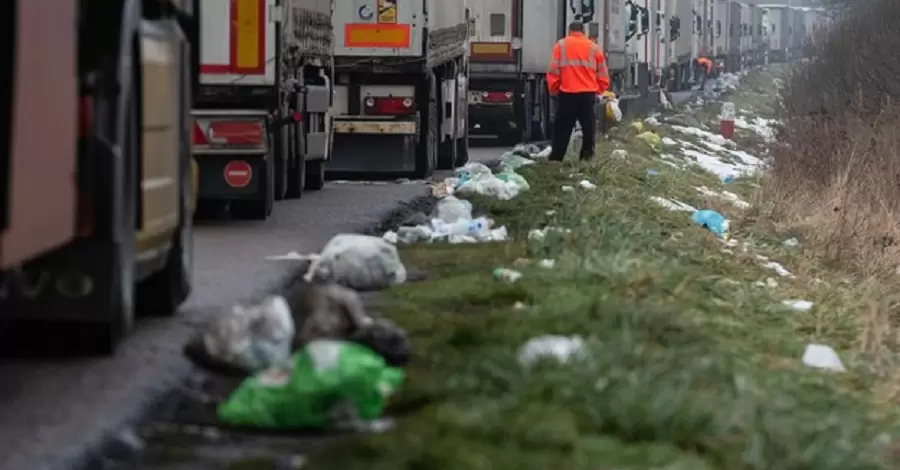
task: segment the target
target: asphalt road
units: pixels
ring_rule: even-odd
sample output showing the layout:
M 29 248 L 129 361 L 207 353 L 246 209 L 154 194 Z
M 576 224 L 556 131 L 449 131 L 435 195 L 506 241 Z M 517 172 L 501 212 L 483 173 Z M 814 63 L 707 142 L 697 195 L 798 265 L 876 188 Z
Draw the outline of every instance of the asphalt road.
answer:
M 114 357 L 42 360 L 8 360 L 0 363 L 0 470 L 70 470 L 87 450 L 131 420 L 136 420 L 150 403 L 189 374 L 191 367 L 181 355 L 181 348 L 194 331 L 213 315 L 235 303 L 252 300 L 281 285 L 291 268 L 290 263 L 268 261 L 263 258 L 292 251 L 317 252 L 334 234 L 364 230 L 400 204 L 428 193 L 423 182 L 406 184 L 329 184 L 324 191 L 305 194 L 301 200 L 277 202 L 272 218 L 264 222 L 232 221 L 198 223 L 195 240 L 194 291 L 179 316 L 169 319 L 140 320 L 136 331 Z M 472 148 L 472 161 L 498 157 L 501 148 Z

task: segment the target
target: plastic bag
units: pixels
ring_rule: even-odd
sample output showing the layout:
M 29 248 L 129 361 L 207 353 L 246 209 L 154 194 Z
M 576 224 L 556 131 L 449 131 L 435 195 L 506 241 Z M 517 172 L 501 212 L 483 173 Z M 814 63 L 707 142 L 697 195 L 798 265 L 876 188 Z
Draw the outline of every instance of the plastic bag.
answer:
M 448 196 L 443 199 L 439 200 L 435 206 L 432 217 L 448 223 L 452 223 L 458 220 L 463 219 L 467 220 L 472 219 L 472 204 L 468 201 L 459 199 L 453 196 Z
M 319 255 L 312 256 L 312 261 L 304 278 L 307 282 L 326 282 L 331 281 L 356 290 L 380 290 L 395 284 L 403 284 L 406 280 L 406 270 L 400 259 L 396 246 L 379 237 L 356 234 L 338 234 L 328 242 Z
M 617 123 L 622 121 L 623 117 L 623 113 L 620 108 L 618 99 L 612 99 L 605 104 L 605 110 L 606 118 L 611 121 Z
M 284 298 L 279 296 L 270 296 L 257 306 L 234 306 L 230 312 L 216 316 L 206 331 L 200 335 L 201 354 L 205 356 L 201 362 L 213 361 L 216 365 L 236 369 L 246 373 L 254 373 L 288 360 L 291 354 L 295 331 L 291 310 Z
M 722 239 L 727 241 L 729 237 L 729 221 L 721 214 L 713 210 L 698 210 L 692 214 L 691 218 L 693 222 L 708 229 Z
M 521 347 L 518 353 L 518 359 L 521 365 L 525 366 L 529 366 L 543 359 L 552 359 L 564 364 L 575 358 L 584 358 L 586 355 L 586 348 L 583 338 L 576 336 L 570 337 L 549 335 L 530 339 Z
M 656 134 L 650 131 L 646 131 L 637 135 L 636 138 L 644 142 L 648 145 L 654 148 L 660 148 L 662 144 L 661 138 Z
M 256 427 L 272 429 L 307 428 L 323 429 L 341 427 L 346 424 L 377 419 L 383 414 L 387 400 L 403 382 L 404 374 L 401 369 L 388 367 L 381 357 L 366 347 L 348 342 L 329 340 L 317 340 L 310 343 L 294 356 L 289 364 L 273 368 L 245 380 L 217 410 L 218 419 L 227 425 Z
M 509 182 L 505 182 L 491 174 L 482 174 L 465 180 L 457 189 L 455 193 L 463 196 L 474 194 L 491 197 L 502 200 L 509 200 L 519 195 L 520 190 L 516 184 Z
M 509 183 L 515 184 L 519 189 L 521 191 L 530 189 L 530 185 L 524 177 L 513 172 L 503 172 L 494 176 L 502 181 Z
M 513 172 L 521 167 L 534 164 L 535 162 L 515 152 L 506 152 L 501 157 L 501 167 L 504 172 Z

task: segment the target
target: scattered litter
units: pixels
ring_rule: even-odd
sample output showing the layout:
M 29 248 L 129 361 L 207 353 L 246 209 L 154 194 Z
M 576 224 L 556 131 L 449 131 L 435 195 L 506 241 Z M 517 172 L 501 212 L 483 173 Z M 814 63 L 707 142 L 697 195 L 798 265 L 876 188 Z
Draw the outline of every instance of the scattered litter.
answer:
M 497 268 L 492 273 L 493 277 L 497 280 L 509 283 L 513 283 L 517 282 L 521 279 L 522 275 L 521 273 L 517 271 L 504 268 Z
M 799 240 L 796 238 L 791 238 L 782 242 L 783 245 L 789 247 L 795 247 L 799 245 Z
M 697 212 L 697 209 L 687 204 L 677 200 L 673 199 L 667 199 L 656 196 L 651 197 L 651 199 L 663 207 L 671 211 L 693 212 Z
M 643 124 L 639 121 L 632 121 L 629 125 L 629 127 L 637 133 L 639 133 L 639 134 L 644 132 L 644 128 Z
M 486 172 L 480 172 L 463 175 L 455 189 L 453 194 L 464 195 L 462 196 L 475 194 L 495 198 L 501 200 L 509 200 L 515 198 L 523 190 L 516 182 L 510 181 L 505 181 L 493 175 L 489 169 L 485 166 Z
M 814 306 L 813 302 L 804 300 L 785 300 L 781 302 L 787 306 L 795 310 L 800 311 L 808 311 Z
M 229 368 L 245 374 L 252 374 L 289 360 L 296 331 L 291 310 L 284 298 L 279 296 L 269 296 L 256 306 L 234 305 L 229 312 L 217 315 L 208 326 L 189 347 L 194 349 L 192 358 L 216 367 Z
M 513 305 L 513 309 L 516 310 L 524 310 L 528 308 L 528 306 L 524 303 L 520 301 L 516 301 Z
M 668 137 L 664 137 L 661 139 L 661 143 L 666 146 L 675 146 L 679 144 L 675 141 L 675 140 Z
M 616 149 L 611 152 L 610 157 L 612 159 L 616 159 L 623 160 L 627 158 L 628 157 L 628 153 L 626 150 L 622 149 Z
M 721 179 L 724 184 L 729 184 L 734 182 L 736 178 L 733 174 L 728 174 L 724 176 Z
M 586 347 L 582 338 L 577 336 L 569 337 L 548 335 L 530 339 L 519 349 L 518 358 L 520 364 L 527 367 L 543 359 L 552 359 L 562 364 L 567 363 L 573 359 L 586 357 Z
M 433 211 L 432 217 L 447 223 L 453 223 L 461 219 L 470 220 L 473 218 L 472 213 L 473 207 L 469 201 L 459 199 L 453 196 L 447 196 L 437 202 Z
M 520 192 L 525 191 L 530 189 L 530 186 L 526 179 L 520 175 L 510 171 L 506 171 L 496 175 L 496 178 L 508 184 L 512 184 L 516 186 Z
M 691 219 L 696 224 L 706 228 L 723 240 L 727 240 L 729 236 L 729 221 L 721 214 L 713 210 L 698 210 L 692 214 Z
M 540 241 L 545 239 L 548 234 L 553 233 L 563 234 L 567 234 L 571 233 L 571 229 L 565 229 L 557 227 L 546 227 L 541 229 L 533 229 L 529 231 L 528 238 L 530 240 Z
M 564 192 L 572 192 L 574 191 L 574 187 L 568 185 L 564 185 L 559 189 Z
M 660 126 L 661 122 L 654 116 L 650 116 L 644 120 L 644 123 L 653 126 Z
M 535 162 L 529 158 L 530 154 L 525 153 L 524 150 L 514 151 L 516 150 L 504 153 L 501 157 L 501 166 L 505 172 L 513 172 L 521 167 L 535 164 Z
M 383 358 L 367 348 L 353 343 L 329 340 L 314 340 L 294 355 L 290 362 L 267 370 L 245 380 L 217 410 L 218 419 L 226 425 L 252 427 L 277 430 L 304 428 L 325 429 L 356 429 L 363 423 L 378 419 L 382 416 L 387 400 L 404 381 L 403 369 L 388 367 Z
M 737 194 L 727 191 L 721 191 L 721 192 L 713 190 L 705 186 L 695 187 L 698 192 L 704 195 L 718 197 L 727 200 L 739 208 L 746 208 L 750 207 L 750 204 L 742 199 Z
M 532 157 L 534 158 L 545 159 L 549 157 L 552 152 L 552 146 L 548 146 L 536 154 L 535 153 Z
M 593 183 L 587 180 L 583 180 L 579 182 L 579 186 L 583 189 L 589 190 L 593 190 L 597 188 L 597 186 Z
M 846 370 L 843 365 L 837 352 L 828 345 L 814 344 L 807 345 L 802 358 L 803 364 L 810 367 L 840 372 L 844 372 Z
M 554 268 L 556 263 L 555 260 L 551 259 L 542 259 L 538 264 L 539 266 L 543 268 L 548 269 Z
M 639 134 L 635 137 L 638 139 L 655 149 L 661 147 L 662 143 L 661 138 L 655 133 L 650 131 L 646 131 Z
M 400 259 L 396 246 L 379 237 L 356 234 L 338 234 L 332 238 L 318 255 L 309 255 L 311 263 L 304 277 L 305 282 L 325 282 L 332 281 L 344 286 L 361 291 L 383 289 L 395 284 L 403 284 L 406 280 L 406 270 Z
M 785 268 L 779 263 L 770 261 L 763 264 L 763 267 L 774 270 L 778 275 L 784 277 L 792 278 L 795 276 Z

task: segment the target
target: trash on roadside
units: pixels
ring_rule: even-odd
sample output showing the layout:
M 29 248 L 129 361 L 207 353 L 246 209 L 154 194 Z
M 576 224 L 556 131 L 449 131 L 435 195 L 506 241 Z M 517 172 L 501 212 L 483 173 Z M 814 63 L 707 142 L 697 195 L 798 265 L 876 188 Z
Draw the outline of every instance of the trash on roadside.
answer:
M 344 286 L 361 291 L 384 289 L 392 285 L 405 283 L 406 279 L 406 270 L 400 259 L 396 246 L 379 237 L 356 234 L 338 234 L 327 243 L 319 255 L 312 255 L 310 265 L 304 277 L 307 282 L 325 282 L 332 281 Z
M 771 261 L 768 261 L 763 264 L 763 268 L 773 269 L 780 277 L 794 278 L 794 275 L 785 268 L 779 263 Z
M 539 260 L 538 266 L 539 266 L 546 269 L 551 269 L 555 267 L 556 261 L 552 259 L 544 259 L 540 261 Z
M 803 364 L 810 367 L 828 370 L 838 372 L 843 372 L 846 370 L 839 356 L 836 351 L 827 345 L 815 344 L 808 344 L 805 349 L 802 359 Z
M 453 223 L 461 219 L 469 220 L 473 218 L 472 212 L 473 208 L 472 204 L 466 200 L 459 199 L 451 195 L 439 200 L 436 204 L 432 212 L 432 218 L 440 220 L 447 223 Z
M 475 219 L 460 219 L 451 224 L 442 221 L 437 219 L 432 220 L 432 240 L 446 239 L 450 243 L 470 243 L 500 241 L 504 241 L 508 238 L 508 233 L 505 227 L 493 228 L 493 220 L 484 217 L 480 217 Z
M 403 369 L 388 367 L 383 358 L 366 347 L 349 342 L 330 340 L 314 340 L 296 353 L 288 363 L 271 368 L 245 380 L 217 409 L 219 421 L 232 426 L 243 426 L 277 430 L 306 428 L 323 429 L 354 429 L 362 423 L 382 417 L 387 400 L 404 381 Z
M 629 127 L 637 133 L 640 134 L 644 132 L 644 128 L 643 124 L 639 121 L 632 121 L 629 125 Z
M 392 231 L 389 230 L 382 235 L 382 239 L 391 244 L 396 245 L 399 241 L 399 236 L 396 232 Z
M 814 303 L 810 301 L 796 299 L 798 300 L 786 300 L 782 301 L 782 304 L 793 309 L 797 311 L 809 311 L 813 307 Z
M 575 188 L 572 186 L 568 185 L 564 185 L 560 188 L 562 192 L 573 192 Z
M 729 234 L 729 228 L 730 222 L 721 214 L 713 210 L 698 210 L 692 214 L 691 219 L 696 224 L 706 228 L 723 240 L 728 240 Z
M 582 189 L 591 190 L 597 189 L 597 186 L 593 183 L 587 180 L 583 180 L 579 182 L 579 185 Z
M 510 171 L 507 171 L 494 175 L 499 179 L 504 182 L 513 184 L 518 187 L 519 191 L 526 191 L 530 189 L 530 185 L 525 178 L 518 174 Z
M 552 152 L 552 146 L 546 146 L 544 149 L 537 153 L 532 155 L 532 158 L 543 159 L 545 159 L 549 157 Z
M 530 339 L 519 349 L 518 358 L 520 364 L 527 367 L 543 359 L 552 359 L 562 364 L 566 364 L 573 359 L 586 357 L 586 346 L 582 338 L 577 336 L 568 337 L 553 335 L 547 335 Z
M 678 142 L 668 137 L 665 137 L 661 138 L 661 143 L 666 146 L 673 146 L 678 145 Z
M 623 149 L 616 149 L 611 152 L 610 157 L 612 159 L 616 159 L 623 160 L 627 159 L 628 155 L 627 151 Z
M 514 151 L 504 153 L 501 157 L 501 167 L 504 172 L 513 172 L 521 167 L 535 164 L 534 161 Z
M 545 239 L 550 233 L 565 234 L 571 233 L 571 229 L 565 229 L 558 227 L 545 227 L 541 229 L 533 229 L 529 231 L 528 238 L 530 240 L 540 241 Z
M 661 173 L 657 170 L 653 169 L 647 169 L 646 171 L 646 175 L 649 176 L 654 177 L 652 176 L 657 176 Z
M 519 268 L 525 268 L 531 265 L 534 262 L 530 259 L 526 258 L 517 258 L 517 259 L 513 261 L 513 266 Z
M 291 310 L 284 298 L 280 296 L 269 296 L 256 306 L 234 305 L 230 311 L 215 316 L 206 329 L 186 346 L 185 351 L 189 358 L 202 367 L 218 370 L 226 370 L 243 375 L 252 374 L 289 360 L 296 331 Z
M 651 131 L 647 131 L 639 134 L 635 137 L 638 139 L 655 149 L 660 148 L 662 144 L 662 140 L 658 135 Z
M 730 175 L 726 175 L 721 179 L 724 184 L 729 184 L 734 182 L 735 178 L 736 177 L 732 174 L 728 174 Z
M 524 189 L 519 186 L 520 180 L 515 180 L 505 181 L 495 176 L 487 166 L 477 163 L 471 163 L 458 170 L 459 178 L 457 185 L 454 189 L 454 194 L 465 196 L 475 194 L 495 198 L 501 200 L 509 200 L 517 196 Z M 513 171 L 505 168 L 504 172 L 511 172 Z
M 661 206 L 671 211 L 676 212 L 695 212 L 698 210 L 696 208 L 676 199 L 668 199 L 656 196 L 652 196 L 651 199 L 652 200 Z
M 781 243 L 784 244 L 782 245 L 789 247 L 795 247 L 799 245 L 799 240 L 796 238 L 790 238 Z
M 779 284 L 778 283 L 777 281 L 770 277 L 769 277 L 762 281 L 756 281 L 755 284 L 756 285 L 760 287 L 777 288 Z
M 618 123 L 622 121 L 624 116 L 618 99 L 612 92 L 606 91 L 611 94 L 606 97 L 606 102 L 604 108 L 606 119 L 611 122 Z
M 499 281 L 510 283 L 516 283 L 522 278 L 522 274 L 519 272 L 514 270 L 503 268 L 496 268 L 492 274 L 495 279 Z

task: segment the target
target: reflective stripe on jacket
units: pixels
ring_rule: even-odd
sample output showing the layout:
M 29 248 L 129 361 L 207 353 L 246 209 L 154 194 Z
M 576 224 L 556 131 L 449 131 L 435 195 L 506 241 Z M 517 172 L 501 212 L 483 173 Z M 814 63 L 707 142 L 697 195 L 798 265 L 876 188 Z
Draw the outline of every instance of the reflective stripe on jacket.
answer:
M 592 92 L 600 95 L 609 88 L 609 79 L 607 66 L 603 52 L 599 45 L 580 33 L 569 33 L 569 35 L 555 44 L 546 78 L 551 95 L 556 95 L 561 91 L 567 93 L 579 93 Z

